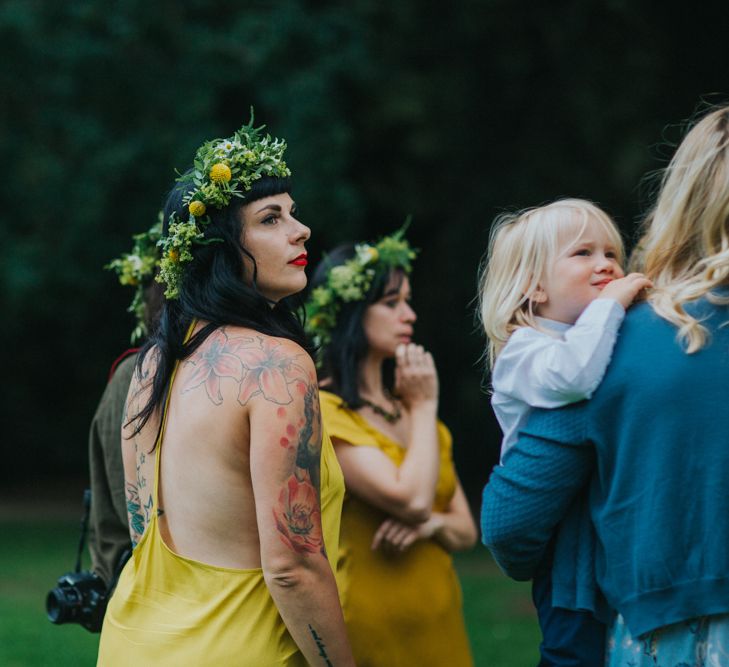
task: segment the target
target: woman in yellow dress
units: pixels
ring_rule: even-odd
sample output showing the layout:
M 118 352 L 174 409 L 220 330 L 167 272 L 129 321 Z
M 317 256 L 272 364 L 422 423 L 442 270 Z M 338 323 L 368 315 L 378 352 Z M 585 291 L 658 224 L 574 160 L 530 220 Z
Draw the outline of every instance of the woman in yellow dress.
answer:
M 280 300 L 305 288 L 307 227 L 297 220 L 283 154 L 285 143 L 262 135 L 250 122 L 231 138 L 205 143 L 195 155 L 194 168 L 179 179 L 166 204 L 159 273 L 167 289 L 160 325 L 142 351 L 128 394 L 122 442 L 129 524 L 134 549 L 109 603 L 100 639 L 98 665 L 251 666 L 353 665 L 332 567 L 337 548 L 343 481 L 331 443 L 321 426 L 316 376 L 302 327 Z
M 342 517 L 338 578 L 346 622 L 356 662 L 361 667 L 468 667 L 472 662 L 462 611 L 461 591 L 449 552 L 471 548 L 477 539 L 476 527 L 453 466 L 450 431 L 438 420 L 438 379 L 432 356 L 412 341 L 415 314 L 410 304 L 409 270 L 414 254 L 400 232 L 373 245 L 343 246 L 329 254 L 315 272 L 307 308 L 307 325 L 321 349 L 321 401 L 323 422 L 334 443 L 347 488 Z M 382 369 L 394 359 L 394 379 L 391 392 Z

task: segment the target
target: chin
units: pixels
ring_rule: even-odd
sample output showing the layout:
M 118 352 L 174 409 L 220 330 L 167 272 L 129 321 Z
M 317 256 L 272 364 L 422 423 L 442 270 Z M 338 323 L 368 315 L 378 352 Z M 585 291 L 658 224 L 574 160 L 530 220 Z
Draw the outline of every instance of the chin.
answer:
M 306 288 L 307 282 L 305 276 L 304 279 L 290 285 L 283 286 L 278 289 L 276 298 L 272 300 L 278 301 L 292 296 L 301 292 Z

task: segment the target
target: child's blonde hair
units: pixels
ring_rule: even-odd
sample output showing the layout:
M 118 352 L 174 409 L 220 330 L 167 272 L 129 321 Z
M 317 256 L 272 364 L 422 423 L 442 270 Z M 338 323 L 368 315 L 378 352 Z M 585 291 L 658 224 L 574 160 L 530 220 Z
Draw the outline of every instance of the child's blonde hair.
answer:
M 593 203 L 582 199 L 561 199 L 544 206 L 501 215 L 495 220 L 490 232 L 489 247 L 479 272 L 480 318 L 488 338 L 487 355 L 490 368 L 515 329 L 526 326 L 539 329 L 533 309 L 532 298 L 557 258 L 580 237 L 589 220 L 597 221 L 605 230 L 616 251 L 618 262 L 623 263 L 623 244 L 619 231 L 609 216 Z
M 729 284 L 729 105 L 708 113 L 688 132 L 663 174 L 656 203 L 643 222 L 643 234 L 636 250 L 635 268 L 644 272 L 653 282 L 654 288 L 649 299 L 656 313 L 678 327 L 678 336 L 689 354 L 701 349 L 707 342 L 708 332 L 700 322 L 685 311 L 682 305 L 705 295 L 717 286 Z M 727 304 L 729 299 L 711 295 L 712 302 Z

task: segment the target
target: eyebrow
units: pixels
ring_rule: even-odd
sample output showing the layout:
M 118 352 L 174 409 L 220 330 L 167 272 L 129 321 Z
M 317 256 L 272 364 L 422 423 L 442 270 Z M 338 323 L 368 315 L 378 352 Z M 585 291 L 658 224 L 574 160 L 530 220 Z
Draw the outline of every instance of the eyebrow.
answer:
M 268 204 L 257 211 L 256 213 L 260 213 L 268 209 L 280 212 L 282 211 L 282 207 L 277 204 Z M 296 210 L 297 206 L 296 207 L 296 202 L 292 201 L 291 210 Z
M 397 289 L 392 289 L 388 291 L 387 291 L 382 295 L 382 299 L 394 296 L 399 296 L 401 290 Z M 411 298 L 412 295 L 411 292 L 406 292 L 403 296 L 407 299 Z
M 262 212 L 268 209 L 274 210 L 279 212 L 282 210 L 280 205 L 275 204 L 270 204 L 263 207 L 256 212 L 258 213 Z

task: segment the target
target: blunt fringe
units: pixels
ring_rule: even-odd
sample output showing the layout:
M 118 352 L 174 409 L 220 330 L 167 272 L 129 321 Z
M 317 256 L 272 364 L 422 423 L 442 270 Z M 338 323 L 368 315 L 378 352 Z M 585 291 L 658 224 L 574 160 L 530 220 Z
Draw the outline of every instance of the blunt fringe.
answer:
M 194 258 L 186 265 L 178 299 L 164 301 L 158 325 L 140 352 L 136 369 L 139 379 L 149 353 L 153 352 L 156 365 L 150 397 L 140 412 L 131 418 L 129 423 L 135 423 L 134 434 L 138 433 L 163 404 L 175 364 L 189 357 L 217 328 L 228 325 L 250 328 L 266 335 L 287 338 L 297 343 L 312 356 L 313 351 L 304 331 L 300 316 L 290 305 L 298 300 L 294 296 L 272 305 L 256 288 L 256 261 L 241 244 L 243 225 L 241 210 L 248 203 L 266 197 L 291 191 L 290 178 L 263 177 L 254 183 L 244 199 L 234 198 L 226 208 L 209 210 L 210 222 L 204 229 L 205 238 L 212 241 L 208 244 L 194 246 Z M 177 184 L 168 195 L 163 212 L 163 233 L 167 233 L 171 216 L 186 222 L 189 214 L 183 203 L 185 188 Z M 183 341 L 194 319 L 208 322 L 187 342 Z M 253 261 L 253 276 L 244 276 L 243 253 Z

